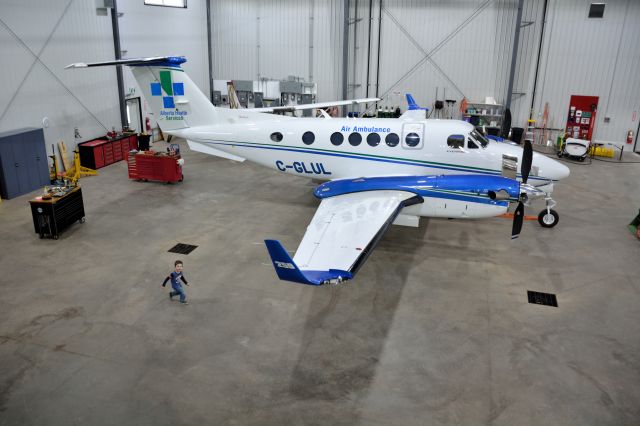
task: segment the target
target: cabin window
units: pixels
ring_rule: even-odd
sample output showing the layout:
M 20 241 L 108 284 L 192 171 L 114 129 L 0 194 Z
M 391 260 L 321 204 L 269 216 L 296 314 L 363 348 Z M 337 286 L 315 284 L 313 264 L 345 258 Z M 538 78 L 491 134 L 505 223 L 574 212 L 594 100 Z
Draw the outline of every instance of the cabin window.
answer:
M 459 149 L 464 147 L 465 140 L 465 136 L 463 135 L 450 135 L 447 140 L 447 144 L 449 148 L 455 148 Z
M 275 132 L 271 134 L 270 139 L 275 142 L 280 142 L 283 140 L 283 136 L 282 133 L 278 132 Z
M 311 145 L 315 140 L 315 136 L 313 132 L 307 131 L 302 135 L 302 139 L 303 143 L 307 145 Z
M 398 145 L 399 141 L 399 136 L 395 133 L 390 133 L 386 136 L 385 140 L 386 144 L 390 147 L 394 147 Z
M 380 142 L 381 139 L 378 133 L 370 133 L 367 137 L 367 144 L 373 147 L 377 146 Z
M 335 132 L 330 136 L 330 140 L 333 145 L 338 146 L 342 144 L 344 140 L 344 138 L 343 134 L 339 132 Z
M 361 143 L 362 139 L 362 137 L 360 133 L 354 132 L 355 133 L 351 133 L 348 138 L 349 143 L 353 146 L 357 146 Z
M 407 134 L 405 138 L 405 141 L 408 147 L 416 147 L 420 142 L 420 136 L 416 133 L 412 132 L 408 134 Z

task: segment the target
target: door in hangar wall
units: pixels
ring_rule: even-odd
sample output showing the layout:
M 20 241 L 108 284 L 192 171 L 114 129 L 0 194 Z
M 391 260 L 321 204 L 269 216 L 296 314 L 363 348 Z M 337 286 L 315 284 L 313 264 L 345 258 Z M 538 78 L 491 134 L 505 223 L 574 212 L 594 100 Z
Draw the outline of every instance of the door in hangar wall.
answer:
M 126 109 L 128 122 L 131 129 L 137 132 L 143 132 L 142 124 L 142 120 L 141 105 L 140 96 L 135 98 L 131 98 L 126 100 Z

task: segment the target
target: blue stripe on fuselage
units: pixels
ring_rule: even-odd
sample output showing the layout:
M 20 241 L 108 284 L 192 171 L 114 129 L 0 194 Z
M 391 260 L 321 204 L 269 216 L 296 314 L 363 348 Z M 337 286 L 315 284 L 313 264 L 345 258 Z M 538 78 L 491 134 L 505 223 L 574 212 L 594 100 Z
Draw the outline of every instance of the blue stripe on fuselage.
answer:
M 482 174 L 498 176 L 502 176 L 500 171 L 488 171 L 428 164 L 424 164 L 407 160 L 395 160 L 383 158 L 374 158 L 363 156 L 356 154 L 345 154 L 311 150 L 307 150 L 303 148 L 289 148 L 273 146 L 257 146 L 240 142 L 222 142 L 206 141 L 209 143 L 217 145 L 238 146 L 249 148 L 296 152 L 355 159 L 408 165 L 455 171 L 460 171 L 468 173 Z M 538 180 L 546 182 L 552 181 L 552 179 L 534 176 L 530 176 L 528 180 Z M 517 176 L 520 177 L 519 173 Z

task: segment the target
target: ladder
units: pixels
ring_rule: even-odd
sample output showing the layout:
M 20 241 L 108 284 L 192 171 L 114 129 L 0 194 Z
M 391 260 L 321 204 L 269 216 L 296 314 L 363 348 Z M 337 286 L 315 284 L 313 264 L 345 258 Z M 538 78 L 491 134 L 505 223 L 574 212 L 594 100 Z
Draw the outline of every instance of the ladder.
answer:
M 533 146 L 534 142 L 535 126 L 536 121 L 532 119 L 528 119 L 530 120 L 527 120 L 527 126 L 524 139 L 525 141 L 529 140 Z

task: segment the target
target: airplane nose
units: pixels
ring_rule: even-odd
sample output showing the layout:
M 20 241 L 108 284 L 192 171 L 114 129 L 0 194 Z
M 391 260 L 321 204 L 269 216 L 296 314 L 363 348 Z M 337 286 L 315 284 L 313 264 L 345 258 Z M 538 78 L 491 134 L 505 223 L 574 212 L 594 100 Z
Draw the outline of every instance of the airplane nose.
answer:
M 563 179 L 569 176 L 570 174 L 570 169 L 565 165 L 558 162 L 557 162 L 560 169 L 558 173 L 558 178 L 556 179 Z
M 565 165 L 556 160 L 546 157 L 543 166 L 541 172 L 540 170 L 542 176 L 547 176 L 554 180 L 560 180 L 565 178 L 570 175 L 570 169 Z

